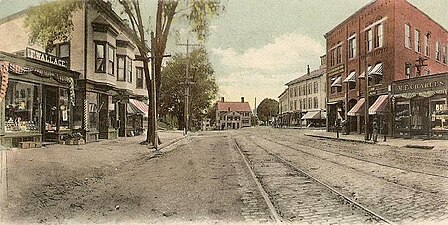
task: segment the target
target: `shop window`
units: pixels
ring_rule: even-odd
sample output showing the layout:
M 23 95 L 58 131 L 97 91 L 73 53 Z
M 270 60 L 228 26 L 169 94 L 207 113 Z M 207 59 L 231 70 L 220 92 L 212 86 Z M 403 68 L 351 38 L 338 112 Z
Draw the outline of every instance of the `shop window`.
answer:
M 395 108 L 395 128 L 398 130 L 408 130 L 410 125 L 410 107 L 409 102 L 397 102 L 397 104 Z
M 445 98 L 439 98 L 441 99 L 437 99 L 431 100 L 431 129 L 437 131 L 448 131 L 448 106 L 447 99 Z
M 125 70 L 125 64 L 126 56 L 117 56 L 118 65 L 117 66 L 117 81 L 125 81 L 126 77 Z
M 59 98 L 59 106 L 60 114 L 59 118 L 60 124 L 60 131 L 66 131 L 70 130 L 70 120 L 69 115 L 70 117 L 70 107 L 69 94 L 69 90 L 67 89 L 60 89 Z
M 88 122 L 88 127 L 91 130 L 97 131 L 98 130 L 99 118 L 99 110 L 100 110 L 98 106 L 98 94 L 93 92 L 88 92 L 87 91 L 86 96 L 88 107 L 88 111 L 89 115 Z
M 114 75 L 114 67 L 115 61 L 114 63 L 115 55 L 115 50 L 112 46 L 108 45 L 108 74 L 113 75 Z
M 23 82 L 19 82 L 10 80 L 8 84 L 7 92 L 5 98 L 5 132 L 39 132 L 40 116 L 39 102 L 40 98 L 38 86 L 33 84 Z
M 95 48 L 95 72 L 102 72 L 102 73 L 106 72 L 105 52 L 105 44 L 101 43 L 96 43 Z
M 137 67 L 136 70 L 136 88 L 139 89 L 143 89 L 143 82 L 144 78 L 143 73 L 143 68 L 139 67 Z

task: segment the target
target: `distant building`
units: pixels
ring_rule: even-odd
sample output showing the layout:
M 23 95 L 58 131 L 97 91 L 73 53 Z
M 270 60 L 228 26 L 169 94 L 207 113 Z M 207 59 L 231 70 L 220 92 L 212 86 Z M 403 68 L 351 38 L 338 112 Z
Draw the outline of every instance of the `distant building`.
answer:
M 383 130 L 397 136 L 432 135 L 444 133 L 448 136 L 448 127 L 441 128 L 429 118 L 429 110 L 448 116 L 446 94 L 435 93 L 408 95 L 404 94 L 394 95 L 391 91 L 392 82 L 408 80 L 407 84 L 412 87 L 417 80 L 431 80 L 430 75 L 448 71 L 447 59 L 448 31 L 423 12 L 405 0 L 375 0 L 363 7 L 334 28 L 325 35 L 327 50 L 327 98 L 328 130 L 332 130 L 336 119 L 348 120 L 348 131 L 364 132 L 365 110 L 367 110 L 371 122 L 375 116 L 382 122 Z M 365 77 L 368 77 L 368 91 L 365 87 Z M 438 102 L 445 102 L 441 111 Z M 365 98 L 368 93 L 369 99 L 365 104 Z
M 315 125 L 317 126 L 325 124 L 326 114 L 326 78 L 325 74 L 326 56 L 321 56 L 321 65 L 319 69 L 312 71 L 311 72 L 309 66 L 307 69 L 308 73 L 286 83 L 288 87 L 279 97 L 279 120 L 282 126 L 302 126 Z
M 217 102 L 216 113 L 216 128 L 222 130 L 235 129 L 239 129 L 245 127 L 250 127 L 251 123 L 252 111 L 249 103 L 244 101 L 244 97 L 242 97 L 240 102 L 225 102 L 223 97 L 220 102 Z

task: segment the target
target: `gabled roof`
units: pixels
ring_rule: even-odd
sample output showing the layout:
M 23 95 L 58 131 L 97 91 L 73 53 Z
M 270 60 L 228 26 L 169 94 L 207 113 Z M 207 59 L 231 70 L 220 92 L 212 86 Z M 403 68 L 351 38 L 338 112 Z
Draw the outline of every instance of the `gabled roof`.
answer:
M 285 84 L 285 85 L 289 86 L 303 81 L 318 77 L 324 74 L 326 70 L 321 68 L 313 71 L 309 73 L 311 74 L 307 74 L 300 76 L 300 77 L 293 80 Z
M 236 112 L 251 112 L 251 110 L 250 106 L 248 102 L 218 102 L 217 104 L 217 108 L 219 112 L 235 111 Z

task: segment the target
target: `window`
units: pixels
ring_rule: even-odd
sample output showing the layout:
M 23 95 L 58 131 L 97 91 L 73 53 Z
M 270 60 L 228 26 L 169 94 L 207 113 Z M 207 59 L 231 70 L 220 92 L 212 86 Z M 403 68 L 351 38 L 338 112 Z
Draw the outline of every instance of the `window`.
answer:
M 297 97 L 298 95 L 297 90 L 298 92 L 297 87 L 295 87 L 294 90 L 294 96 Z
M 302 87 L 303 95 L 306 95 L 306 85 L 303 85 Z
M 375 43 L 375 47 L 377 47 L 378 48 L 383 46 L 383 24 L 379 24 L 375 26 L 376 38 Z
M 435 52 L 436 60 L 439 61 L 440 61 L 441 57 L 440 56 L 440 42 L 436 42 L 436 46 L 435 49 L 436 47 Z
M 303 109 L 307 110 L 305 109 L 307 109 L 307 105 L 306 104 L 307 100 L 305 97 L 303 100 Z
M 310 84 L 312 83 L 308 84 L 308 94 L 312 94 L 312 84 Z
M 301 86 L 298 86 L 298 95 L 301 96 L 302 92 L 301 94 L 302 89 L 301 91 Z
M 130 58 L 128 56 L 126 59 L 126 63 L 127 71 L 126 76 L 127 82 L 132 83 L 132 62 Z
M 300 98 L 299 103 L 299 109 L 303 109 L 302 104 L 302 100 Z
M 114 75 L 114 65 L 115 53 L 115 49 L 111 46 L 109 44 L 108 49 L 108 74 L 113 75 Z
M 407 48 L 411 48 L 411 28 L 409 24 L 405 24 L 405 47 Z
M 293 101 L 290 101 L 290 110 L 294 109 L 293 108 Z
M 98 44 L 97 42 L 95 49 L 95 72 L 102 72 L 102 73 L 106 72 L 105 55 L 105 44 Z
M 330 62 L 330 66 L 334 66 L 336 61 L 336 49 L 332 49 L 331 52 Z
M 371 51 L 373 48 L 373 36 L 372 29 L 368 29 L 366 32 L 367 46 L 367 51 Z
M 117 56 L 118 65 L 117 68 L 117 80 L 120 81 L 125 81 L 126 74 L 125 73 L 125 64 L 126 56 Z
M 408 79 L 412 77 L 412 64 L 410 63 L 405 63 L 405 74 L 407 79 L 408 77 Z
M 64 43 L 59 45 L 59 57 L 62 58 L 69 58 L 70 54 L 70 47 L 69 43 Z
M 318 93 L 318 83 L 316 82 L 314 82 L 314 93 Z
M 319 108 L 318 102 L 318 98 L 316 97 L 314 97 L 314 107 L 315 109 Z
M 99 119 L 98 98 L 98 94 L 93 92 L 87 92 L 86 94 L 86 98 L 88 105 L 88 113 L 89 111 L 88 120 L 88 127 L 93 130 L 98 130 Z
M 297 110 L 297 100 L 294 100 L 294 110 Z
M 355 57 L 356 55 L 356 37 L 352 37 L 354 38 L 349 39 L 349 59 L 351 59 Z
M 445 65 L 447 62 L 447 46 L 443 46 L 442 51 L 443 49 L 442 59 L 442 61 Z
M 335 63 L 339 64 L 342 63 L 342 47 L 340 44 L 336 49 L 337 57 L 337 62 Z
M 312 99 L 313 98 L 308 98 L 308 109 L 312 109 L 313 104 Z
M 421 51 L 420 35 L 420 31 L 419 30 L 415 30 L 414 36 L 415 40 L 415 51 L 420 53 Z
M 430 55 L 429 39 L 429 34 L 426 34 L 424 38 L 425 51 L 425 55 L 429 57 Z
M 425 75 L 430 75 L 430 70 L 429 69 L 425 69 Z
M 290 89 L 289 90 L 290 97 L 293 97 L 293 89 L 292 88 Z
M 136 70 L 136 88 L 139 89 L 143 89 L 143 68 L 139 67 L 137 67 Z
M 40 117 L 38 116 L 40 112 L 40 108 L 41 98 L 39 94 L 39 90 L 38 86 L 34 84 L 9 80 L 9 81 L 5 97 L 5 132 L 39 132 L 40 122 Z

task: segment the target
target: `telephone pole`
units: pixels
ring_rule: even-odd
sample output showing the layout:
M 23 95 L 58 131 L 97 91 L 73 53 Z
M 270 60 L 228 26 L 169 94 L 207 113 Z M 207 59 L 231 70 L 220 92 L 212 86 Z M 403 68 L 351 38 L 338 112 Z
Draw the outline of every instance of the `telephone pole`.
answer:
M 186 66 L 186 74 L 184 82 L 185 91 L 184 104 L 184 120 L 185 126 L 184 131 L 184 135 L 188 135 L 189 125 L 189 101 L 190 89 L 190 85 L 195 83 L 190 81 L 191 78 L 189 74 L 190 67 L 189 52 L 189 47 L 192 46 L 201 46 L 198 44 L 190 44 L 188 38 L 186 44 L 177 44 L 180 46 L 186 46 L 186 57 L 187 61 Z

